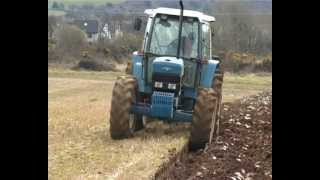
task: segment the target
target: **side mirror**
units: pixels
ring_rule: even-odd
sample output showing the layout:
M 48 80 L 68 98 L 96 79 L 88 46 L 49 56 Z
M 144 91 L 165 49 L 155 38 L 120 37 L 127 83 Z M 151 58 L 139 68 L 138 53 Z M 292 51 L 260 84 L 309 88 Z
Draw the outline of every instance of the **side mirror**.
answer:
M 136 18 L 134 22 L 134 28 L 137 32 L 138 31 L 141 29 L 142 20 L 140 18 Z
M 214 28 L 212 26 L 212 29 L 211 34 L 213 38 L 215 35 Z

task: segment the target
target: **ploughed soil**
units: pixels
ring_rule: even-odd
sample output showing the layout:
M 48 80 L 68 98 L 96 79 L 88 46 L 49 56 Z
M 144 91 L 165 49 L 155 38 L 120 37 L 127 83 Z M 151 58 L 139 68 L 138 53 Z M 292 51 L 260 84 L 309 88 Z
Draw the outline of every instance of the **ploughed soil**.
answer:
M 218 138 L 211 145 L 207 146 L 204 150 L 200 150 L 196 152 L 191 152 L 180 162 L 176 162 L 174 168 L 170 173 L 170 179 L 190 179 L 245 180 L 267 180 L 272 179 L 272 92 L 264 92 L 257 95 L 242 98 L 242 99 L 232 103 L 225 103 L 223 107 L 222 117 L 220 123 L 220 133 Z

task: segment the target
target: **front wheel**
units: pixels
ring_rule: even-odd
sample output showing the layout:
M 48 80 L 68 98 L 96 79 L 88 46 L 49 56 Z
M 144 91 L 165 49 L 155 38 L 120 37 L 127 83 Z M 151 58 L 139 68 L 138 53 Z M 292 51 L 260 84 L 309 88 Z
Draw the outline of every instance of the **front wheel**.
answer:
M 111 104 L 110 121 L 110 134 L 112 139 L 121 139 L 131 137 L 135 131 L 139 130 L 143 128 L 142 116 L 130 113 L 131 105 L 135 103 L 136 99 L 137 83 L 135 78 L 131 76 L 120 76 L 116 81 L 113 90 L 112 100 Z

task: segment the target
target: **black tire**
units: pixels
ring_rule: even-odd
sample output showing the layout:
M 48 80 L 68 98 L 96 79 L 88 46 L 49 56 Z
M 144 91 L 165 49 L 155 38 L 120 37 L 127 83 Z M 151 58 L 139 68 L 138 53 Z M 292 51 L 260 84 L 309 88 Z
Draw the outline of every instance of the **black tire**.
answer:
M 194 108 L 193 116 L 193 120 L 191 124 L 191 130 L 189 142 L 189 150 L 193 151 L 202 148 L 204 148 L 207 142 L 208 144 L 209 141 L 210 133 L 214 133 L 211 130 L 213 116 L 216 116 L 217 110 L 217 103 L 218 99 L 217 94 L 212 88 L 199 88 L 198 92 L 198 96 Z
M 136 119 L 134 127 L 134 131 L 138 131 L 144 128 L 143 117 L 142 115 L 135 115 L 135 119 Z
M 217 119 L 215 126 L 214 125 L 215 129 L 213 131 L 217 134 L 219 134 L 220 128 L 219 129 L 220 123 L 221 110 L 222 102 L 222 87 L 223 83 L 224 73 L 223 69 L 220 67 L 216 72 L 212 83 L 212 87 L 215 91 L 217 93 L 218 101 L 217 108 L 216 121 Z
M 120 76 L 116 81 L 113 90 L 112 100 L 111 104 L 110 121 L 110 134 L 112 139 L 122 139 L 132 137 L 134 132 L 143 128 L 143 123 L 141 115 L 135 115 L 130 113 L 130 109 L 132 104 L 136 102 L 137 83 L 135 78 L 131 76 Z
M 219 69 L 215 72 L 214 80 L 213 78 L 212 88 L 217 92 L 219 96 L 222 96 L 222 86 L 223 82 L 224 74 L 223 70 Z

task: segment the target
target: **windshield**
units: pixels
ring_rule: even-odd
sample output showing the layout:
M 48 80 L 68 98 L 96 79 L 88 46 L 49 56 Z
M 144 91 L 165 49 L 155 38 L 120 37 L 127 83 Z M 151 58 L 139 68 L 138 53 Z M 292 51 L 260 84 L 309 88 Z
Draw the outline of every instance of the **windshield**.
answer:
M 155 19 L 153 30 L 150 42 L 149 51 L 151 53 L 161 55 L 176 56 L 177 54 L 178 43 L 179 25 L 179 16 L 157 15 Z M 198 58 L 198 22 L 196 18 L 188 18 L 184 17 L 181 37 L 181 41 L 180 56 L 186 58 Z

